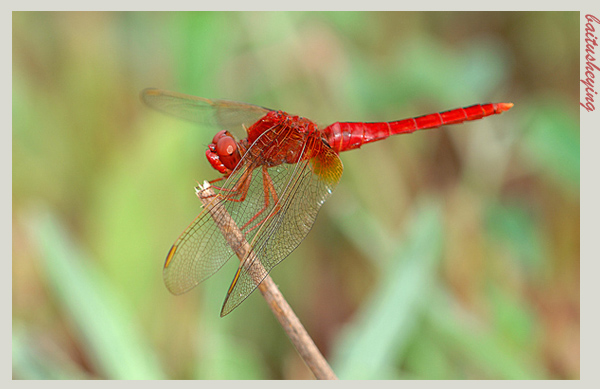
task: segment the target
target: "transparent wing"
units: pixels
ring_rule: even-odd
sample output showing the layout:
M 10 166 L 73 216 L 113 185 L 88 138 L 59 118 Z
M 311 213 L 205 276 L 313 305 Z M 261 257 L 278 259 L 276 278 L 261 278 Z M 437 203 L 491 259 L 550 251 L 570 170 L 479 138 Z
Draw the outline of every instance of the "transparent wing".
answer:
M 226 129 L 234 133 L 240 134 L 242 127 L 248 128 L 271 110 L 254 105 L 244 103 L 222 100 L 211 100 L 194 96 L 152 88 L 148 88 L 141 92 L 141 98 L 143 102 L 152 108 L 167 114 L 190 121 L 203 124 L 216 126 L 222 129 Z
M 223 236 L 220 232 L 217 224 L 205 207 L 198 216 L 178 238 L 169 251 L 163 270 L 163 276 L 166 287 L 172 293 L 176 295 L 183 294 L 211 276 L 223 266 L 234 253 Z M 224 202 L 224 198 L 217 193 L 213 201 Z

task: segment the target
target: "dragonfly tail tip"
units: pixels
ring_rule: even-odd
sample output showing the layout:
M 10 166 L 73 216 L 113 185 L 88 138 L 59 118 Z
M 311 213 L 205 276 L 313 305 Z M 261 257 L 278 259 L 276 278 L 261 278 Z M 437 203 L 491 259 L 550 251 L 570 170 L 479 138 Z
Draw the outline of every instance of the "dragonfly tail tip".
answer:
M 498 103 L 497 105 L 497 109 L 498 113 L 504 112 L 507 111 L 513 107 L 515 105 L 512 103 Z

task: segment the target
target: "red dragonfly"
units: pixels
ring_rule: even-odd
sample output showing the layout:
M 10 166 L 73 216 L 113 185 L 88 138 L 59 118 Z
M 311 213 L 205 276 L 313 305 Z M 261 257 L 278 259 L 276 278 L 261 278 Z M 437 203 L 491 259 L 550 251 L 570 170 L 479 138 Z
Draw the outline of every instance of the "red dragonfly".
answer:
M 156 89 L 146 89 L 141 93 L 142 100 L 152 108 L 193 122 L 215 126 L 220 129 L 209 144 L 206 156 L 210 164 L 223 175 L 210 182 L 217 191 L 216 198 L 235 221 L 256 254 L 241 263 L 229 289 L 221 311 L 221 316 L 225 316 L 246 299 L 257 287 L 249 272 L 253 265 L 250 258 L 258 258 L 267 273 L 290 254 L 301 242 L 311 229 L 321 205 L 328 199 L 341 178 L 343 167 L 338 154 L 343 151 L 360 148 L 363 144 L 400 134 L 478 119 L 509 110 L 513 103 L 480 104 L 393 122 L 369 123 L 335 123 L 321 129 L 309 119 L 249 104 L 220 100 L 213 100 Z M 164 265 L 163 276 L 168 290 L 176 295 L 185 293 L 218 271 L 234 253 L 219 229 L 213 217 L 205 208 L 178 238 L 170 249 Z M 242 131 L 246 137 L 238 141 L 232 134 Z

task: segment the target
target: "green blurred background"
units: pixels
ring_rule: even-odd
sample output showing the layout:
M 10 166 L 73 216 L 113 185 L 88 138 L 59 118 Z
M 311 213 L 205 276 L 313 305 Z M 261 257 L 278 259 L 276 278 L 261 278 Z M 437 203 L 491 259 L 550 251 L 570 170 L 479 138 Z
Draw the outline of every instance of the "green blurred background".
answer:
M 193 189 L 195 182 L 218 177 L 203 155 L 215 131 L 161 115 L 140 104 L 139 91 L 148 86 L 206 97 L 242 101 L 302 115 L 325 125 L 337 121 L 389 121 L 478 103 L 514 102 L 512 111 L 477 122 L 391 138 L 341 155 L 345 170 L 340 185 L 321 211 L 309 236 L 271 275 L 340 378 L 391 379 L 577 379 L 580 375 L 579 211 L 579 12 L 275 13 L 48 13 L 14 12 L 13 17 L 12 345 L 13 379 L 297 379 L 312 378 L 258 292 L 229 315 L 219 319 L 219 310 L 238 263 L 233 259 L 217 274 L 184 296 L 171 296 L 162 283 L 162 264 L 173 241 L 201 210 Z

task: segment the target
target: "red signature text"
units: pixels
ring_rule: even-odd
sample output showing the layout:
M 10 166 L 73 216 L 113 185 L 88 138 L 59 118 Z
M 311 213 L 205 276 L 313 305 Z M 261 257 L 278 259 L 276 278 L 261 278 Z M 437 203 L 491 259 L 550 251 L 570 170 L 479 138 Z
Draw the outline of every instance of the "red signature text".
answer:
M 594 22 L 598 25 L 600 25 L 600 20 L 592 15 L 589 14 L 585 16 L 587 22 L 585 25 L 585 40 L 586 44 L 585 49 L 586 54 L 585 58 L 586 62 L 586 67 L 585 78 L 580 81 L 586 86 L 585 91 L 586 92 L 585 97 L 586 104 L 580 102 L 580 105 L 589 112 L 595 110 L 594 103 L 594 95 L 599 94 L 594 88 L 594 79 L 595 77 L 594 70 L 600 70 L 600 69 L 596 63 L 595 52 L 595 46 L 598 46 L 598 38 L 594 33 L 596 29 L 592 23 Z

